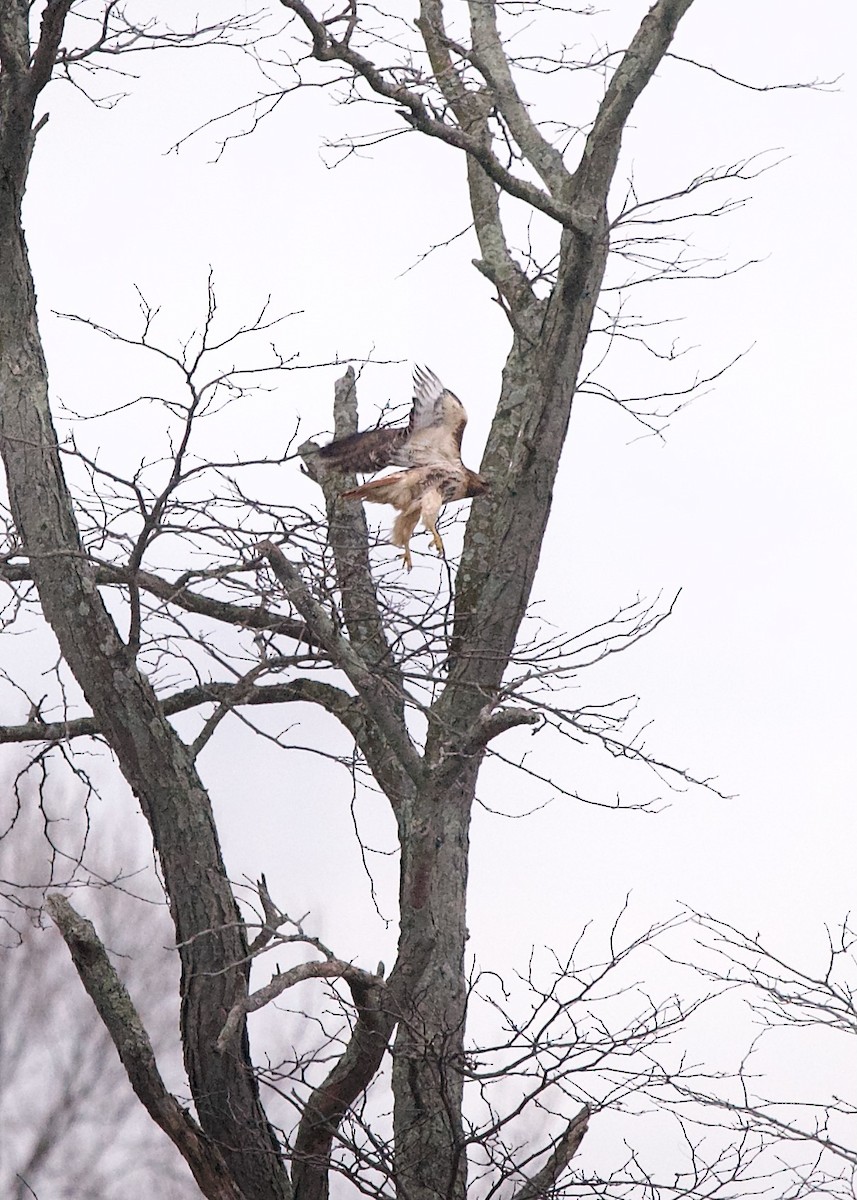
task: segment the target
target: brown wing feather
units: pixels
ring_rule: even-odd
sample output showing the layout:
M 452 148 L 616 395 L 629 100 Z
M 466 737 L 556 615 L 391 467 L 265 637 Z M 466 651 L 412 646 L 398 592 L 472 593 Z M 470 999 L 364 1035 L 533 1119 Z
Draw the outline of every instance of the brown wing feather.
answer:
M 350 473 L 370 473 L 384 468 L 395 462 L 394 456 L 406 439 L 409 432 L 404 427 L 394 428 L 381 428 L 355 433 L 334 441 L 319 449 L 319 455 L 331 465 Z

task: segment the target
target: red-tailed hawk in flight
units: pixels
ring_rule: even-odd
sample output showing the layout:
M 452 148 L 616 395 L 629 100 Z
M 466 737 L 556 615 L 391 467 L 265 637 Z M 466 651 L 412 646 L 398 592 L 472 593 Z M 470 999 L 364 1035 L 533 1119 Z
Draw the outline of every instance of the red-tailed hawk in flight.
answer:
M 417 367 L 414 372 L 414 401 L 408 425 L 355 433 L 322 447 L 318 453 L 331 465 L 351 473 L 370 473 L 393 465 L 405 469 L 365 483 L 341 494 L 343 498 L 390 504 L 400 512 L 393 526 L 392 543 L 404 549 L 404 563 L 409 571 L 412 565 L 409 543 L 420 517 L 440 555 L 444 553 L 443 543 L 435 525 L 442 504 L 483 494 L 488 488 L 488 482 L 462 464 L 460 449 L 467 418 L 463 405 L 430 371 Z

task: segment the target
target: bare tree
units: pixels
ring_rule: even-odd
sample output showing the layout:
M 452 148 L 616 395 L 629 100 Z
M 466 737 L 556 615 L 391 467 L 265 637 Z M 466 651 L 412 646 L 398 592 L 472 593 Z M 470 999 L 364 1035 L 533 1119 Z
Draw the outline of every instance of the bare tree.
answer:
M 656 1002 L 614 973 L 655 935 L 611 941 L 603 954 L 582 962 L 572 955 L 529 977 L 530 1017 L 514 1018 L 486 980 L 469 980 L 465 960 L 469 828 L 479 772 L 496 739 L 518 726 L 555 731 L 684 783 L 694 778 L 661 761 L 627 725 L 634 704 L 572 705 L 561 687 L 592 662 L 625 649 L 656 626 L 668 609 L 637 603 L 583 634 L 547 637 L 524 626 L 574 394 L 598 385 L 581 366 L 589 336 L 638 338 L 640 326 L 602 292 L 611 245 L 630 270 L 623 287 L 691 270 L 678 243 L 659 231 L 677 220 L 729 211 L 730 202 L 697 205 L 698 194 L 754 173 L 747 162 L 696 178 L 678 195 L 644 201 L 631 187 L 612 218 L 608 206 L 626 122 L 665 56 L 690 0 L 656 0 L 623 50 L 576 63 L 563 51 L 532 60 L 535 70 L 597 68 L 607 80 L 600 104 L 559 124 L 551 141 L 521 92 L 524 65 L 506 54 L 503 6 L 472 0 L 464 32 L 448 29 L 441 0 L 423 0 L 416 25 L 365 26 L 357 4 L 327 15 L 298 0 L 282 0 L 307 42 L 292 66 L 306 74 L 315 60 L 357 98 L 370 97 L 395 120 L 464 154 L 478 262 L 508 320 L 512 344 L 481 469 L 492 485 L 468 515 L 460 563 L 443 575 L 451 590 L 422 595 L 375 555 L 362 509 L 338 499 L 351 482 L 325 467 L 311 442 L 300 448 L 306 472 L 322 491 L 324 510 L 270 502 L 244 483 L 259 461 L 200 459 L 194 448 L 201 416 L 290 366 L 288 356 L 269 346 L 264 359 L 236 366 L 241 344 L 279 324 L 266 309 L 239 329 L 222 330 L 212 287 L 203 327 L 176 352 L 158 342 L 155 309 L 142 302 L 142 329 L 132 334 L 86 322 L 99 333 L 149 351 L 173 371 L 177 389 L 159 401 L 170 447 L 168 459 L 124 476 L 75 443 L 58 445 L 20 215 L 40 96 L 51 77 L 145 45 L 183 46 L 244 36 L 227 26 L 184 33 L 133 24 L 113 3 L 105 6 L 95 34 L 69 49 L 62 44 L 72 0 L 47 0 L 34 37 L 27 0 L 0 0 L 0 437 L 10 493 L 9 541 L 0 570 L 11 591 L 9 622 L 35 607 L 53 631 L 62 657 L 52 698 L 31 697 L 29 720 L 0 730 L 2 741 L 35 744 L 35 759 L 68 750 L 85 738 L 109 745 L 151 828 L 181 961 L 181 1037 L 195 1117 L 176 1102 L 161 1078 L 149 1037 L 95 929 L 57 893 L 47 903 L 142 1103 L 185 1156 L 203 1195 L 253 1200 L 326 1198 L 335 1172 L 369 1195 L 459 1200 L 472 1182 L 485 1195 L 745 1195 L 763 1140 L 727 1146 L 710 1159 L 688 1142 L 688 1169 L 667 1168 L 668 1184 L 634 1154 L 616 1169 L 581 1174 L 571 1167 L 592 1116 L 662 1083 L 654 1062 L 688 1012 L 675 1000 Z M 228 715 L 298 703 L 316 704 L 348 731 L 355 784 L 371 778 L 395 813 L 400 848 L 399 945 L 392 971 L 361 969 L 278 908 L 262 878 L 243 911 L 228 877 L 197 756 Z M 314 1015 L 320 1044 L 273 1069 L 253 1067 L 246 1015 L 309 980 L 328 980 L 330 1004 Z M 250 992 L 250 963 L 271 948 L 306 949 L 307 958 Z M 694 387 L 625 401 L 638 420 L 655 429 Z M 356 377 L 350 369 L 336 384 L 335 433 L 341 437 L 356 428 Z M 468 1005 L 500 1013 L 498 1040 L 480 1048 L 467 1033 Z M 277 1130 L 262 1105 L 259 1077 L 296 1109 L 293 1129 Z M 538 223 L 528 252 L 513 251 L 522 208 Z M 193 710 L 203 714 L 195 738 L 182 738 L 169 718 Z M 597 1015 L 611 995 L 626 997 L 611 1025 Z M 71 677 L 84 704 L 59 688 Z
M 857 941 L 850 919 L 827 931 L 826 945 L 807 954 L 803 964 L 783 956 L 758 934 L 752 935 L 707 914 L 689 914 L 697 935 L 697 951 L 690 966 L 716 990 L 742 1002 L 753 1015 L 754 1038 L 738 1063 L 678 1084 L 674 1097 L 675 1106 L 698 1124 L 710 1126 L 725 1114 L 734 1127 L 750 1135 L 757 1134 L 777 1144 L 786 1155 L 797 1148 L 814 1163 L 817 1192 L 837 1197 L 854 1197 L 857 1177 L 857 1108 L 852 1097 L 853 1038 L 857 1035 Z M 795 1064 L 799 1064 L 803 1083 L 797 1095 L 794 1089 Z

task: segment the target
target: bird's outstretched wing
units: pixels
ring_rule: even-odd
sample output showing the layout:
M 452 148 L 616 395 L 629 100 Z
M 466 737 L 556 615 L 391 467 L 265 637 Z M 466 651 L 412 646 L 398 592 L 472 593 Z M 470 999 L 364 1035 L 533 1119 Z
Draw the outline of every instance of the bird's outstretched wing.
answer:
M 410 467 L 441 463 L 461 466 L 461 444 L 467 417 L 464 407 L 455 395 L 447 389 L 432 371 L 416 366 L 414 373 L 414 400 L 405 441 L 393 451 L 393 464 Z
M 319 454 L 330 465 L 350 473 L 370 473 L 381 470 L 395 462 L 394 456 L 408 436 L 408 429 L 404 427 L 392 428 L 379 428 L 355 433 L 334 441 L 319 449 Z
M 408 426 L 361 431 L 333 441 L 319 450 L 319 454 L 330 465 L 351 473 L 371 473 L 392 465 L 410 468 L 439 464 L 461 466 L 460 448 L 467 417 L 463 405 L 431 371 L 417 367 L 414 373 L 414 399 Z

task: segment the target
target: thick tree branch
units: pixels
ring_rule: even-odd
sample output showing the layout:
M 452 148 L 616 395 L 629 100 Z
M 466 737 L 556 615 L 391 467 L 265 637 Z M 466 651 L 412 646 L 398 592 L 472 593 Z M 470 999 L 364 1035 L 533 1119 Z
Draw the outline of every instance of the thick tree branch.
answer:
M 171 716 L 214 703 L 226 710 L 247 706 L 251 707 L 303 702 L 318 705 L 337 719 L 353 738 L 373 773 L 391 800 L 395 809 L 400 812 L 413 788 L 413 780 L 389 751 L 389 745 L 368 707 L 361 699 L 333 685 L 317 679 L 297 678 L 286 682 L 245 685 L 228 682 L 212 682 L 196 685 L 157 699 L 165 716 Z M 70 741 L 77 738 L 105 736 L 101 724 L 94 716 L 82 716 L 59 721 L 46 721 L 37 715 L 20 724 L 0 726 L 0 745 L 32 743 L 49 744 Z M 250 612 L 254 618 L 265 617 L 265 612 L 227 605 L 220 608 L 231 608 L 241 613 Z M 272 618 L 275 632 L 277 628 L 276 618 Z
M 578 219 L 573 208 L 553 199 L 549 194 L 505 168 L 483 141 L 459 126 L 446 123 L 434 117 L 419 95 L 399 82 L 393 82 L 368 59 L 343 40 L 337 41 L 324 21 L 317 19 L 303 0 L 281 0 L 283 6 L 294 12 L 303 22 L 312 37 L 314 57 L 323 62 L 342 62 L 365 81 L 375 93 L 401 106 L 400 115 L 415 129 L 473 156 L 491 179 L 505 191 L 565 225 L 574 226 Z
M 269 983 L 243 998 L 236 1001 L 229 1013 L 216 1043 L 217 1053 L 223 1053 L 238 1031 L 244 1017 L 251 1012 L 257 1011 L 277 998 L 286 990 L 305 980 L 314 978 L 343 979 L 352 986 L 366 988 L 383 986 L 383 981 L 378 977 L 355 967 L 351 964 L 335 958 L 329 958 L 324 961 L 303 963 L 273 976 Z
M 140 589 L 186 612 L 204 616 L 231 626 L 284 635 L 315 649 L 318 645 L 311 640 L 306 623 L 293 617 L 282 615 L 261 606 L 252 607 L 221 600 L 192 591 L 188 585 L 186 574 L 174 582 L 142 569 L 133 573 L 133 580 Z M 126 567 L 96 562 L 94 568 L 95 581 L 100 586 L 131 586 L 132 576 Z M 34 572 L 30 563 L 0 562 L 0 579 L 10 583 L 34 581 Z M 260 559 L 243 562 L 224 571 L 257 569 L 264 560 Z M 211 578 L 210 573 L 201 578 Z
M 513 708 L 499 708 L 483 712 L 472 728 L 465 744 L 465 752 L 474 752 L 478 749 L 488 745 L 490 741 L 512 728 L 524 725 L 534 726 L 542 721 L 540 713 L 525 709 Z
M 248 688 L 241 684 L 214 682 L 195 686 L 159 699 L 163 714 L 170 716 L 212 703 L 231 707 L 271 705 L 303 701 L 318 704 L 337 717 L 352 732 L 355 723 L 349 711 L 357 704 L 355 698 L 338 688 L 320 681 L 308 679 L 296 679 L 285 683 L 257 685 Z M 85 736 L 95 737 L 103 735 L 97 719 L 90 716 L 61 721 L 46 722 L 36 719 L 18 725 L 0 726 L 0 744 L 34 742 L 57 742 Z
M 206 1137 L 193 1118 L 168 1091 L 160 1075 L 150 1040 L 128 993 L 112 964 L 91 922 L 80 916 L 63 895 L 53 894 L 46 898 L 45 906 L 65 941 L 80 978 L 112 1040 L 135 1093 L 151 1117 L 173 1142 L 188 1164 L 201 1191 L 208 1200 L 243 1200 L 243 1195 L 232 1179 L 216 1144 Z
M 384 789 L 397 813 L 402 812 L 414 787 L 413 781 L 389 751 L 389 745 L 361 699 L 321 680 L 298 678 L 287 682 L 244 686 L 240 683 L 213 682 L 194 686 L 160 698 L 161 709 L 167 717 L 213 703 L 218 704 L 224 712 L 242 707 L 273 706 L 300 702 L 318 705 L 337 719 L 351 735 L 375 777 Z M 44 721 L 37 717 L 17 725 L 0 726 L 0 745 L 29 743 L 50 744 L 69 741 L 81 737 L 102 737 L 103 731 L 96 717 L 86 716 L 63 721 Z M 195 744 L 194 754 L 202 747 Z
M 419 785 L 423 778 L 422 762 L 397 711 L 400 703 L 400 692 L 382 673 L 370 667 L 348 641 L 340 635 L 325 610 L 314 598 L 300 576 L 297 569 L 272 542 L 263 542 L 257 548 L 268 560 L 275 575 L 283 586 L 290 601 L 306 621 L 312 634 L 330 655 L 333 661 L 346 675 L 366 705 L 368 719 L 376 725 L 402 768 L 415 784 Z
M 40 37 L 33 57 L 29 75 L 29 90 L 34 100 L 49 81 L 54 67 L 62 35 L 66 17 L 74 0 L 48 0 L 42 15 Z
M 325 961 L 304 963 L 275 975 L 268 984 L 238 1001 L 228 1015 L 216 1044 L 217 1053 L 225 1052 L 247 1014 L 269 1004 L 289 988 L 310 978 L 343 979 L 350 989 L 356 1010 L 357 1018 L 344 1051 L 322 1084 L 313 1090 L 304 1108 L 292 1153 L 294 1194 L 302 1200 L 327 1200 L 329 1164 L 332 1143 L 340 1123 L 348 1108 L 367 1087 L 379 1068 L 394 1028 L 393 1003 L 383 978 L 383 968 L 372 974 L 338 958 L 316 939 L 305 936 L 297 923 L 298 932 L 280 939 L 285 942 L 309 942 L 325 955 Z M 253 943 L 259 952 L 277 938 L 277 929 L 284 923 L 294 924 L 272 903 L 263 878 L 258 885 L 265 916 L 265 927 Z M 406 973 L 397 969 L 391 982 L 394 991 L 401 985 Z
M 570 1121 L 564 1133 L 558 1140 L 545 1166 L 531 1179 L 512 1195 L 512 1200 L 547 1200 L 554 1195 L 561 1174 L 576 1153 L 587 1131 L 590 1113 L 588 1106 L 584 1105 L 580 1112 Z
M 448 710 L 467 702 L 474 716 L 499 684 L 507 657 L 511 653 L 531 592 L 583 354 L 604 275 L 608 249 L 607 198 L 618 155 L 623 127 L 634 103 L 666 52 L 679 19 L 692 0 L 659 0 L 648 12 L 609 84 L 573 180 L 574 205 L 586 219 L 562 230 L 557 278 L 534 339 L 524 335 L 532 324 L 512 310 L 509 318 L 517 334 L 504 374 L 502 393 L 480 470 L 492 481 L 492 494 L 474 502 L 467 529 L 456 594 L 456 617 L 451 684 L 440 703 L 445 724 Z
M 474 265 L 493 282 L 511 310 L 515 311 L 520 322 L 535 300 L 529 281 L 509 251 L 500 214 L 498 185 L 486 171 L 482 162 L 474 156 L 467 155 L 467 175 L 474 225 L 483 258 Z M 488 118 L 494 98 L 487 88 L 480 92 L 468 90 L 458 76 L 449 49 L 450 43 L 444 26 L 442 0 L 421 0 L 421 13 L 418 23 L 438 85 L 459 122 L 481 145 L 485 153 L 491 154 L 492 139 L 488 124 Z
M 368 548 L 368 530 L 363 505 L 340 501 L 341 492 L 356 485 L 356 479 L 326 468 L 314 443 L 308 442 L 299 448 L 307 474 L 322 488 L 325 499 L 328 522 L 328 541 L 333 552 L 344 620 L 352 644 L 367 663 L 375 665 L 401 686 L 401 681 L 386 638 L 378 604 L 378 597 L 370 567 Z M 334 392 L 334 436 L 338 439 L 355 432 L 358 426 L 355 371 L 351 366 L 336 382 Z M 399 706 L 398 714 L 403 720 L 403 707 Z
M 355 972 L 353 968 L 344 978 L 349 985 L 357 1013 L 357 1018 L 344 1053 L 321 1085 L 313 1091 L 305 1106 L 294 1143 L 292 1172 L 296 1195 L 302 1200 L 327 1200 L 329 1193 L 329 1168 L 332 1145 L 342 1119 L 348 1109 L 367 1088 L 381 1065 L 395 1026 L 395 1018 L 382 1003 L 386 990 L 380 977 Z
M 509 60 L 500 39 L 497 23 L 495 0 L 468 0 L 472 33 L 472 48 L 469 58 L 488 83 L 497 106 L 522 152 L 538 173 L 552 195 L 558 198 L 566 198 L 570 177 L 561 153 L 543 136 L 519 94 L 512 76 Z
M 460 743 L 450 737 L 433 736 L 430 740 L 431 784 L 440 793 L 454 781 L 464 761 L 481 761 L 485 749 L 490 741 L 512 728 L 524 725 L 531 726 L 542 724 L 544 719 L 540 713 L 525 709 L 508 707 L 495 709 L 486 707 L 479 713 L 468 731 L 461 736 Z
M 669 48 L 680 20 L 694 0 L 657 0 L 644 18 L 611 79 L 585 144 L 580 164 L 574 173 L 572 191 L 578 211 L 585 212 L 593 224 L 605 204 L 617 163 L 624 128 L 633 107 Z

